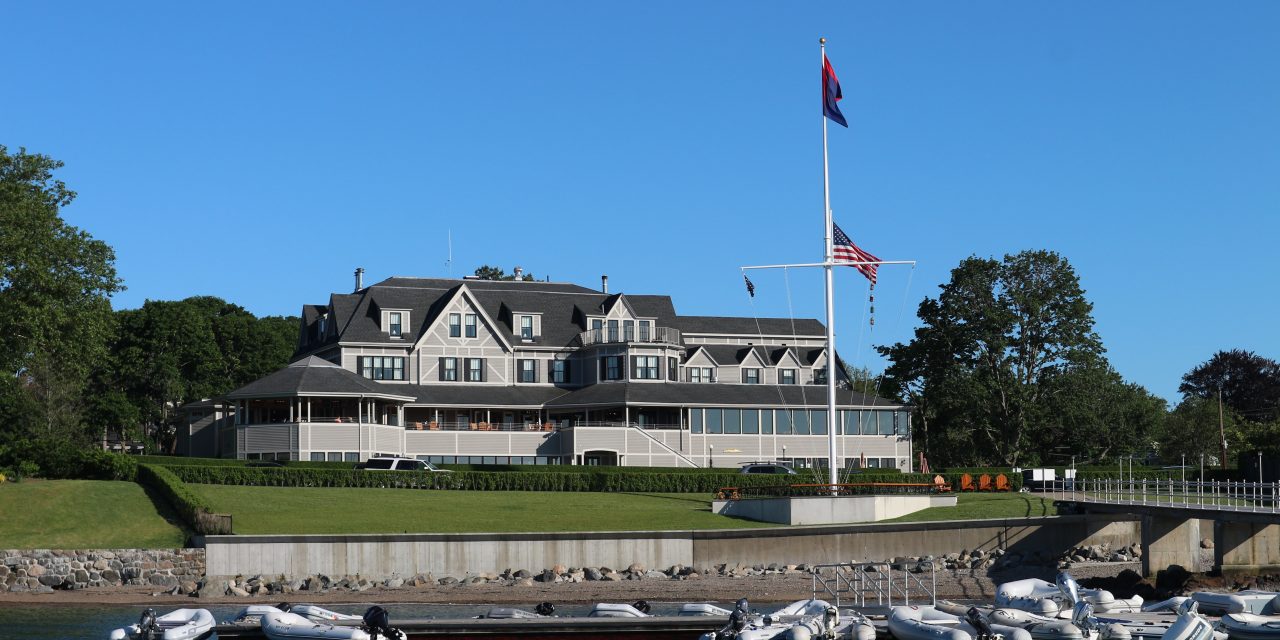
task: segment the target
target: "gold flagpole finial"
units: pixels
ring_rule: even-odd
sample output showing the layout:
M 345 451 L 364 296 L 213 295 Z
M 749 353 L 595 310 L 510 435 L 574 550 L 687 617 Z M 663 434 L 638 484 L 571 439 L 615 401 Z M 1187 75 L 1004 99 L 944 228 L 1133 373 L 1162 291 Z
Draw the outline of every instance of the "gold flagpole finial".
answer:
M 826 39 L 825 37 L 820 37 L 820 45 L 825 45 Z

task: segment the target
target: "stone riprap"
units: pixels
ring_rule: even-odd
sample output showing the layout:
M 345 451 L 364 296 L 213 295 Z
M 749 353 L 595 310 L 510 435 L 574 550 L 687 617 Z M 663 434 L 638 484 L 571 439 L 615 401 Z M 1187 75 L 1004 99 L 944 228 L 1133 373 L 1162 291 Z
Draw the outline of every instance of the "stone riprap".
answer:
M 3 562 L 0 566 L 0 591 L 19 592 L 34 592 L 93 587 L 152 585 L 162 590 L 188 594 L 196 590 L 205 570 L 205 550 L 196 548 L 161 550 L 133 549 L 99 550 L 5 550 Z

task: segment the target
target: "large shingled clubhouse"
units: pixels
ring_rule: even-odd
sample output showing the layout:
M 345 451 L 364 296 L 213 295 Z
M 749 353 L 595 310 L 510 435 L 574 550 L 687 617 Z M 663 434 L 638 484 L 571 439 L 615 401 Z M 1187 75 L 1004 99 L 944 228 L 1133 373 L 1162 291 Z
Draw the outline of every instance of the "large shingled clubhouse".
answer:
M 559 464 L 728 467 L 759 460 L 785 460 L 802 467 L 827 464 L 826 328 L 813 319 L 678 316 L 670 296 L 609 293 L 606 278 L 600 291 L 568 283 L 395 277 L 364 287 L 358 270 L 356 290 L 302 309 L 298 347 L 290 365 L 219 398 L 188 404 L 178 436 L 179 454 L 261 460 L 362 461 L 374 455 L 407 456 L 437 463 L 486 464 Z M 846 466 L 911 468 L 911 436 L 909 408 L 885 399 L 853 392 L 842 375 L 838 385 L 838 453 Z

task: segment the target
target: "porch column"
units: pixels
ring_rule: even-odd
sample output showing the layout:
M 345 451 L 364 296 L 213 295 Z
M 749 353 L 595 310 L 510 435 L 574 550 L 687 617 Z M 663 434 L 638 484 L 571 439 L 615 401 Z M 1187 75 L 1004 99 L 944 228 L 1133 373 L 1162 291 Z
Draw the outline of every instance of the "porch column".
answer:
M 630 426 L 629 413 L 629 406 L 624 404 L 624 426 Z
M 309 423 L 312 419 L 312 411 L 311 413 L 312 403 L 311 398 L 305 398 L 306 406 L 306 418 Z
M 289 422 L 295 422 L 295 401 L 291 399 L 289 402 Z

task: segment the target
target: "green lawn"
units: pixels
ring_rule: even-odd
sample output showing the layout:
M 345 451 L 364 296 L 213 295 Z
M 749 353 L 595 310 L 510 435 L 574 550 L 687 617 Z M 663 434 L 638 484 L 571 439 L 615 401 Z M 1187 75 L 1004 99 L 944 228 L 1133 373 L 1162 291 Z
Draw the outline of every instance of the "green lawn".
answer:
M 26 480 L 21 483 L 0 483 L 0 548 L 84 549 L 129 548 L 172 548 L 182 546 L 184 533 L 161 514 L 141 486 L 132 482 L 77 480 Z
M 884 522 L 906 522 L 1031 517 L 1056 515 L 1052 498 L 1035 494 L 1013 493 L 966 493 L 958 495 L 957 507 L 935 507 Z
M 219 485 L 187 484 L 190 488 L 208 500 L 216 513 L 231 513 L 235 534 L 259 534 L 519 532 L 674 530 L 760 527 L 773 525 L 711 514 L 709 494 L 655 494 L 491 491 L 432 491 L 407 489 L 251 487 Z

